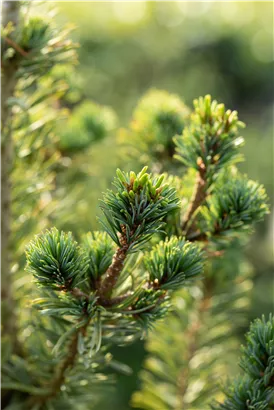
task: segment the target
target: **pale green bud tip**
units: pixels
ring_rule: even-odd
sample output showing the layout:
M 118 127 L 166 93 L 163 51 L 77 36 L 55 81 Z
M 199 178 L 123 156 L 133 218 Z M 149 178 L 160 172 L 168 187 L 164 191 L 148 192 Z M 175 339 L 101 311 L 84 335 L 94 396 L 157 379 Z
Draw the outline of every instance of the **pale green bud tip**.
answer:
M 133 182 L 136 178 L 136 174 L 132 171 L 130 171 L 130 180 L 133 180 Z
M 156 184 L 155 183 L 155 188 L 159 188 L 161 185 L 163 181 L 165 176 L 163 175 L 161 175 L 158 180 Z
M 145 174 L 148 168 L 148 166 L 144 166 L 146 167 L 142 167 L 144 168 L 138 173 L 137 177 L 140 178 Z
M 199 102 L 198 99 L 194 99 L 193 102 L 193 104 L 194 108 L 198 107 Z
M 223 115 L 225 111 L 225 107 L 223 103 L 219 104 L 217 106 L 217 110 L 221 116 L 222 115 Z
M 238 121 L 237 124 L 239 128 L 245 128 L 246 126 L 246 124 L 244 122 L 240 121 Z
M 126 182 L 126 179 L 124 174 L 119 168 L 116 170 L 116 174 L 119 179 L 124 182 Z
M 148 178 L 148 174 L 144 174 L 139 180 L 139 182 L 141 186 L 145 185 L 146 181 L 147 183 Z
M 204 98 L 205 104 L 211 104 L 211 95 L 207 94 Z

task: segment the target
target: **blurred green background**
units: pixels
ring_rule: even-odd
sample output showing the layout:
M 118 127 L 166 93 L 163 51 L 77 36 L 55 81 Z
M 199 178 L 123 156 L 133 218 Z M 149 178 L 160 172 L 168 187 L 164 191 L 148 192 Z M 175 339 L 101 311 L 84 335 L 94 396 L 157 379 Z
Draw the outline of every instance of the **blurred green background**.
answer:
M 248 125 L 243 132 L 246 142 L 243 152 L 247 161 L 239 166 L 242 171 L 248 173 L 249 177 L 264 184 L 273 206 L 273 14 L 271 2 L 187 2 L 58 2 L 59 22 L 71 22 L 77 25 L 72 37 L 79 42 L 79 63 L 72 85 L 80 89 L 82 97 L 112 107 L 119 117 L 119 127 L 126 127 L 138 100 L 151 86 L 177 94 L 191 107 L 194 98 L 208 93 L 228 107 L 239 111 L 239 118 Z M 69 211 L 60 209 L 54 214 L 53 221 L 57 226 L 72 230 L 76 236 L 85 231 L 97 228 L 98 200 L 101 196 L 101 192 L 109 186 L 117 166 L 127 170 L 132 164 L 129 159 L 120 155 L 116 132 L 111 132 L 107 138 L 94 144 L 87 150 L 73 156 L 71 160 L 87 177 L 77 178 L 69 171 L 62 176 L 60 186 L 68 185 L 78 201 L 71 201 Z M 273 218 L 270 214 L 268 219 L 258 227 L 245 252 L 255 271 L 255 282 L 250 313 L 250 320 L 273 309 L 273 273 L 272 244 Z M 133 367 L 133 376 L 119 376 L 118 389 L 101 403 L 98 409 L 130 409 L 128 402 L 132 393 L 138 386 L 137 375 L 145 355 L 143 344 L 141 342 L 133 346 L 114 350 L 117 358 Z

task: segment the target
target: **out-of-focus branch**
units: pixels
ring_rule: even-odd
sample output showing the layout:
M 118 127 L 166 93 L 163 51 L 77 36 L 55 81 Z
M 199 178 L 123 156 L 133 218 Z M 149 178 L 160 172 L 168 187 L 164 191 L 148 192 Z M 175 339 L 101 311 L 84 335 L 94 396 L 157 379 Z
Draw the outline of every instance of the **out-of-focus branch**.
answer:
M 2 73 L 3 79 L 2 83 L 1 106 L 1 129 L 2 133 L 1 154 L 1 246 L 1 261 L 2 283 L 2 288 L 1 292 L 3 304 L 3 316 L 6 320 L 3 320 L 3 335 L 10 335 L 12 343 L 16 343 L 16 333 L 15 308 L 13 299 L 10 266 L 10 245 L 11 223 L 11 184 L 10 175 L 12 167 L 13 155 L 12 118 L 12 110 L 8 103 L 10 98 L 13 96 L 17 82 L 16 74 L 18 69 L 18 58 L 13 58 L 3 62 L 2 67 Z M 15 26 L 18 24 L 19 17 L 20 1 L 5 1 L 3 4 L 2 23 L 4 27 L 10 22 Z

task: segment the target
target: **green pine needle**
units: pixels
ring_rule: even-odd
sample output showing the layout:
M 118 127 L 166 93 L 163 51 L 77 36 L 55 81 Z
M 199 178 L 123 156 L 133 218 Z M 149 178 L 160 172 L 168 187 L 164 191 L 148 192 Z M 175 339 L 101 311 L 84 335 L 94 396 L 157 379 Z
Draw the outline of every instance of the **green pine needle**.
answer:
M 201 210 L 202 219 L 201 226 L 201 232 L 207 232 L 211 235 L 228 235 L 250 229 L 253 224 L 261 220 L 268 213 L 267 196 L 263 187 L 257 183 L 244 177 L 236 177 L 217 187 L 215 192 L 209 199 L 207 203 Z
M 101 208 L 105 216 L 104 220 L 100 220 L 107 232 L 117 245 L 121 246 L 119 234 L 123 236 L 129 247 L 129 251 L 134 251 L 138 247 L 148 241 L 154 233 L 160 232 L 163 225 L 163 220 L 166 215 L 178 208 L 179 204 L 175 189 L 170 187 L 166 184 L 162 184 L 164 176 L 154 177 L 147 173 L 147 167 L 144 167 L 142 171 L 137 175 L 133 172 L 127 173 L 117 170 L 117 176 L 114 181 L 114 185 L 116 188 L 116 194 L 112 191 L 108 190 L 105 194 L 101 203 Z
M 44 286 L 59 290 L 69 290 L 75 287 L 81 282 L 85 275 L 88 267 L 88 262 L 87 257 L 81 250 L 77 243 L 73 239 L 71 233 L 59 232 L 56 228 L 52 228 L 44 233 L 37 235 L 33 241 L 28 245 L 26 253 L 27 261 L 27 270 L 32 273 L 40 286 Z
M 236 378 L 232 385 L 226 391 L 227 397 L 223 403 L 213 403 L 211 407 L 214 410 L 270 410 L 274 405 L 274 319 L 271 314 L 267 321 L 263 315 L 262 319 L 257 319 L 250 325 L 250 330 L 246 336 L 246 344 L 242 349 L 243 354 L 241 358 L 240 365 L 243 369 L 245 373 L 243 377 Z
M 149 274 L 150 280 L 153 284 L 158 286 L 162 289 L 171 290 L 175 290 L 180 288 L 194 278 L 200 275 L 203 271 L 203 267 L 202 254 L 199 248 L 195 244 L 185 241 L 183 238 L 174 236 L 169 239 L 162 241 L 152 249 L 152 251 L 145 256 L 144 262 Z
M 87 274 L 90 279 L 92 287 L 93 288 L 95 287 L 95 283 L 98 278 L 103 275 L 111 264 L 114 253 L 114 243 L 105 232 L 89 232 L 82 238 L 83 248 L 87 251 L 89 263 L 88 267 Z
M 191 117 L 190 125 L 185 128 L 183 134 L 175 138 L 176 149 L 177 153 L 175 157 L 187 167 L 200 171 L 202 165 L 206 173 L 206 178 L 208 186 L 212 184 L 219 172 L 226 166 L 240 161 L 242 158 L 237 149 L 243 144 L 244 140 L 239 134 L 239 129 L 246 126 L 238 120 L 238 116 L 236 111 L 226 110 L 224 104 L 220 104 L 215 100 L 212 101 L 209 94 L 194 101 L 194 112 Z

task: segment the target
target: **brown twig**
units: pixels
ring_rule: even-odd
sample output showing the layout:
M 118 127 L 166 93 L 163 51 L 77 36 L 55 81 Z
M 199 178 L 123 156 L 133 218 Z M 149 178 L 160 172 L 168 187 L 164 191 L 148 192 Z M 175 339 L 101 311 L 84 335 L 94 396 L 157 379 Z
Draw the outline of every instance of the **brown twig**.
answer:
M 112 298 L 99 299 L 98 304 L 107 308 L 108 307 L 112 307 L 122 302 L 132 294 L 133 293 L 129 292 L 128 293 Z M 74 288 L 68 292 L 73 296 L 78 299 L 80 298 L 84 298 L 87 302 L 89 301 L 90 297 L 89 295 L 82 291 L 78 288 Z
M 121 245 L 116 251 L 111 264 L 106 273 L 106 277 L 102 282 L 98 291 L 99 299 L 102 305 L 107 304 L 107 300 L 109 300 L 111 296 L 112 291 L 119 277 L 119 275 L 122 269 L 127 255 L 128 249 L 130 245 L 127 241 L 126 235 L 122 234 L 120 238 L 120 243 Z
M 182 222 L 182 231 L 186 233 L 188 233 L 191 227 L 191 226 L 187 227 L 193 215 L 198 208 L 203 202 L 205 199 L 207 195 L 206 190 L 206 169 L 204 164 L 201 159 L 198 164 L 199 166 L 199 172 L 198 172 L 196 185 L 194 190 L 193 195 L 188 208 Z
M 202 232 L 198 231 L 196 232 L 192 232 L 186 235 L 186 239 L 189 241 L 203 241 L 207 242 L 208 240 L 208 238 L 206 234 Z
M 4 38 L 7 43 L 11 46 L 20 54 L 24 57 L 27 58 L 29 57 L 29 52 L 28 52 L 23 49 L 16 43 L 11 39 L 8 37 L 6 37 Z

